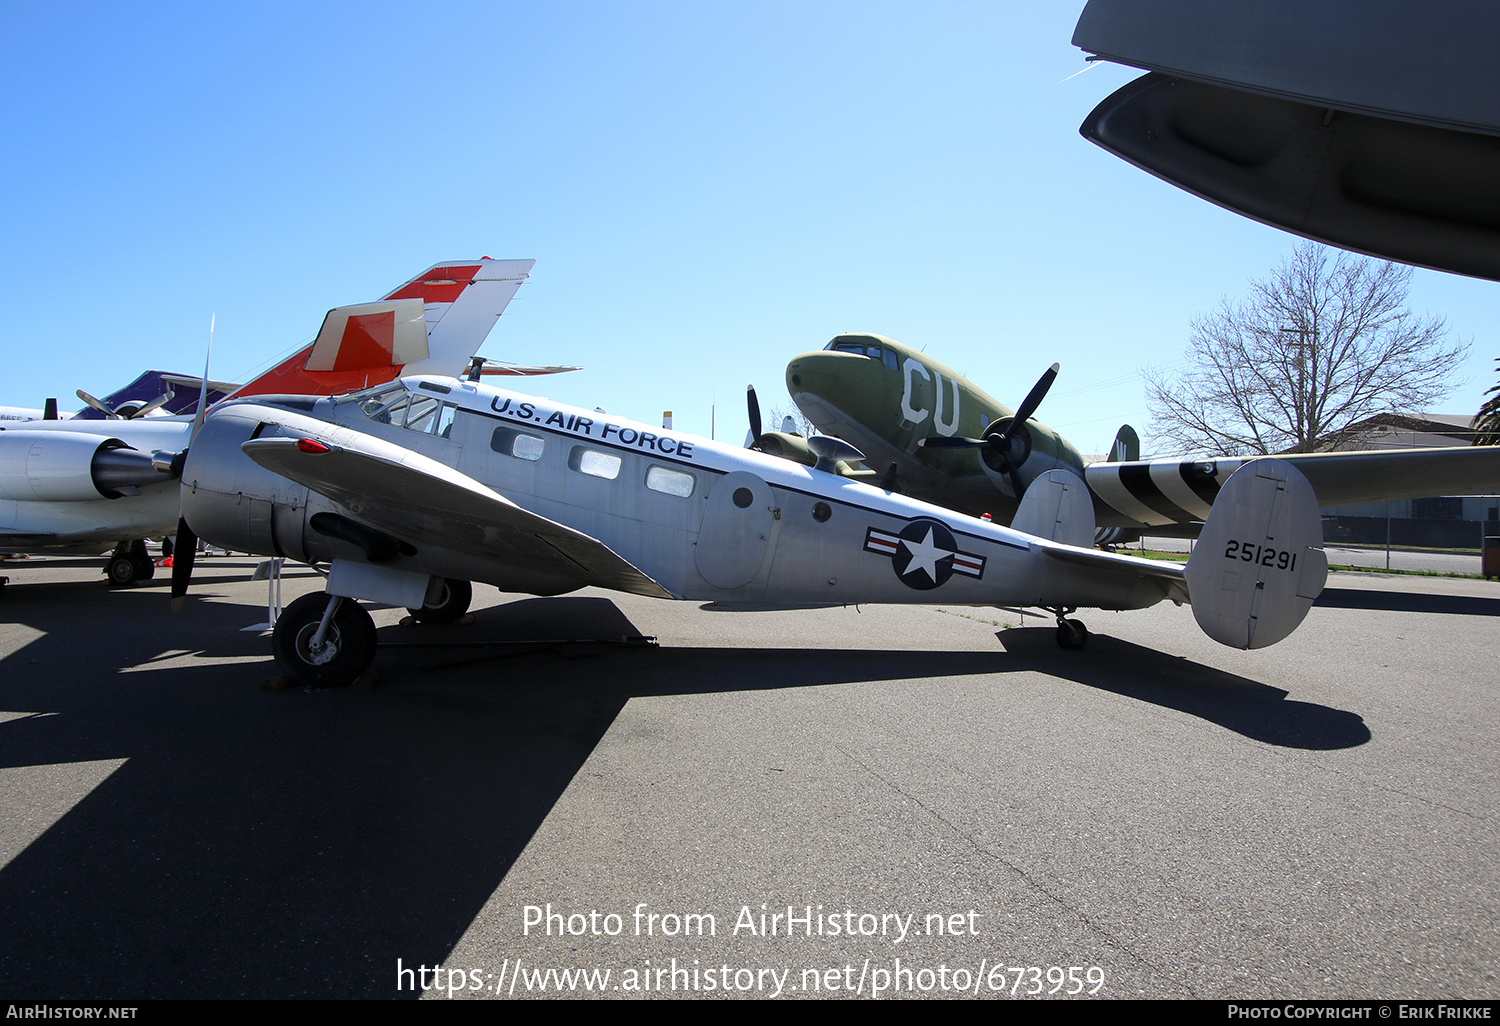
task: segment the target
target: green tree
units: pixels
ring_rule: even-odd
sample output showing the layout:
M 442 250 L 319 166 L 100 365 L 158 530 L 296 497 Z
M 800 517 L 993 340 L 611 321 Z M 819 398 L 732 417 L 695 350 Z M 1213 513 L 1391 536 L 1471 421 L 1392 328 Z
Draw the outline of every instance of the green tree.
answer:
M 1500 383 L 1485 392 L 1489 397 L 1481 407 L 1475 419 L 1474 426 L 1476 434 L 1472 444 L 1479 445 L 1500 445 Z M 1495 361 L 1500 365 L 1500 357 Z
M 1248 295 L 1240 301 L 1221 300 L 1218 309 L 1193 319 L 1184 372 L 1173 374 L 1146 368 L 1147 397 L 1158 442 L 1180 452 L 1225 455 L 1312 451 L 1337 445 L 1355 424 L 1377 413 L 1424 411 L 1449 391 L 1452 371 L 1468 352 L 1468 342 L 1450 342 L 1445 318 L 1412 314 L 1406 307 L 1413 269 L 1303 242 L 1265 278 L 1251 283 Z

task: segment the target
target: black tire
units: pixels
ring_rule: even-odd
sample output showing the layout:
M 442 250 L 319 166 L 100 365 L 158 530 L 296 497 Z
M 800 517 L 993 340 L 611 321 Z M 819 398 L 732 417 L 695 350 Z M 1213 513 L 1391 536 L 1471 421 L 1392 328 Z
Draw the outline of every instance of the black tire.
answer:
M 149 580 L 154 577 L 156 568 L 154 562 L 148 557 L 139 556 L 137 557 L 132 557 L 136 566 L 136 580 Z
M 124 587 L 133 584 L 140 574 L 140 567 L 136 560 L 129 554 L 111 556 L 106 567 L 106 575 L 111 586 Z
M 272 640 L 273 653 L 284 674 L 295 684 L 313 687 L 347 687 L 366 670 L 373 660 L 376 648 L 376 633 L 372 617 L 353 599 L 342 599 L 324 638 L 324 650 L 315 654 L 308 648 L 332 596 L 325 593 L 315 593 L 301 597 L 287 606 L 275 623 Z
M 1057 644 L 1065 650 L 1079 650 L 1085 647 L 1088 639 L 1088 632 L 1086 627 L 1080 620 L 1061 620 L 1057 628 Z
M 472 600 L 472 586 L 469 581 L 456 579 L 444 579 L 441 600 L 436 605 L 425 605 L 420 608 L 409 608 L 408 612 L 422 623 L 445 624 L 456 622 L 466 613 Z

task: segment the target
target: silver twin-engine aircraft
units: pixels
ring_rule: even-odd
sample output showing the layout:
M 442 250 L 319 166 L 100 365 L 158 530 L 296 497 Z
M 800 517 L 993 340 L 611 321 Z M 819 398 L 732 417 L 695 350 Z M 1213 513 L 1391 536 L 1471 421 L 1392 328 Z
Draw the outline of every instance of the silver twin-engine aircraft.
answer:
M 736 605 L 821 606 L 873 603 L 931 603 L 1039 607 L 1056 615 L 1059 644 L 1082 647 L 1088 631 L 1067 615 L 1079 607 L 1134 610 L 1168 599 L 1190 603 L 1205 633 L 1230 646 L 1247 648 L 1271 645 L 1295 629 L 1324 585 L 1327 568 L 1316 501 L 1301 474 L 1284 463 L 1266 459 L 1245 467 L 1220 491 L 1195 554 L 1185 567 L 1094 550 L 1095 523 L 1088 490 L 1071 474 L 1043 475 L 1029 488 L 1010 528 L 772 456 L 462 379 L 409 377 L 335 398 L 268 396 L 226 402 L 210 411 L 183 460 L 179 552 L 191 553 L 195 535 L 221 546 L 328 566 L 327 590 L 292 602 L 275 625 L 272 647 L 286 675 L 298 683 L 348 684 L 369 666 L 375 650 L 375 625 L 355 599 L 414 608 L 423 619 L 444 621 L 463 615 L 475 580 L 509 592 L 551 596 L 591 585 L 646 596 Z M 836 438 L 809 441 L 827 465 L 859 454 Z M 174 599 L 187 593 L 192 561 L 179 557 L 174 570 Z

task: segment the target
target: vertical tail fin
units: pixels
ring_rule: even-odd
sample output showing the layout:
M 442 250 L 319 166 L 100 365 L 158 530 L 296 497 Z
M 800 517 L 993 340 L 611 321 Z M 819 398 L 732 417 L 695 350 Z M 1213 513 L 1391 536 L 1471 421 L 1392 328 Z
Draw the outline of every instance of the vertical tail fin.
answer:
M 327 395 L 383 383 L 403 374 L 460 375 L 533 267 L 535 261 L 482 259 L 435 264 L 376 302 L 330 310 L 315 342 L 238 390 L 238 396 L 278 393 Z
M 1301 623 L 1326 581 L 1327 569 L 1318 504 L 1310 483 L 1296 468 L 1281 460 L 1261 459 L 1247 463 L 1234 473 L 1218 494 L 1185 571 L 1194 616 L 1205 633 L 1220 643 L 1241 649 L 1266 647 L 1286 637 Z
M 1119 430 L 1108 455 L 1108 462 L 1132 462 L 1140 459 L 1140 442 L 1137 432 L 1128 424 L 1123 424 Z

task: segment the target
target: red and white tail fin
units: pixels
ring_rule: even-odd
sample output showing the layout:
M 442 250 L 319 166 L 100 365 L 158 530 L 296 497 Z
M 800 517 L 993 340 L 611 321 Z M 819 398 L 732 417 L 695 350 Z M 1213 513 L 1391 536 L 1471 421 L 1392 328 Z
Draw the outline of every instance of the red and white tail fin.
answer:
M 389 381 L 402 374 L 461 375 L 530 271 L 535 260 L 483 260 L 451 261 L 431 267 L 376 302 L 330 309 L 314 343 L 242 387 L 235 395 L 286 394 L 331 395 Z

